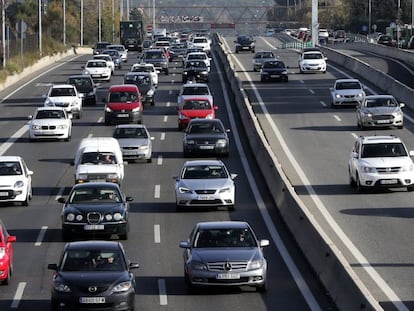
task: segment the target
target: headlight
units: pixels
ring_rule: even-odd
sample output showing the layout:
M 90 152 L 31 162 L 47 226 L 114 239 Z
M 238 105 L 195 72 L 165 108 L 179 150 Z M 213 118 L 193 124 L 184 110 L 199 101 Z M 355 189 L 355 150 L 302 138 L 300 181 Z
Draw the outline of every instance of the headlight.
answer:
M 195 141 L 193 140 L 187 140 L 186 143 L 188 145 L 194 145 L 195 143 Z
M 358 97 L 364 97 L 365 95 L 365 94 L 361 92 L 362 93 L 358 93 L 357 96 Z
M 209 114 L 204 118 L 209 119 L 213 119 L 214 118 L 213 114 Z
M 112 112 L 112 109 L 108 106 L 106 106 L 105 109 L 106 112 Z
M 15 188 L 22 188 L 24 186 L 24 182 L 21 180 L 19 180 L 15 182 L 14 187 Z
M 151 89 L 147 92 L 147 96 L 153 96 L 154 95 L 154 91 L 155 90 Z
M 83 216 L 79 214 L 77 215 L 75 216 L 77 217 L 75 217 L 77 221 L 82 221 L 83 220 Z
M 47 99 L 44 104 L 46 106 L 54 106 L 53 102 L 48 99 Z
M 149 146 L 147 145 L 142 145 L 137 148 L 140 150 L 148 150 L 149 148 Z
M 190 193 L 192 192 L 191 189 L 190 189 L 186 187 L 179 187 L 178 189 L 180 193 Z
M 66 215 L 66 220 L 69 221 L 74 221 L 75 217 L 76 216 L 72 213 L 70 213 Z
M 77 106 L 77 104 L 78 104 L 76 100 L 75 100 L 71 102 L 70 106 Z
M 228 142 L 224 139 L 220 139 L 216 141 L 218 142 L 215 144 L 220 145 L 226 145 L 227 143 Z
M 113 216 L 114 220 L 119 221 L 123 219 L 123 217 L 121 213 L 115 213 Z
M 61 292 L 70 293 L 71 291 L 71 290 L 69 286 L 63 283 L 54 283 L 54 289 L 59 292 Z
M 125 282 L 123 282 L 115 286 L 113 290 L 114 294 L 116 292 L 125 292 L 131 289 L 132 285 L 133 284 L 129 281 Z
M 62 129 L 62 130 L 67 128 L 67 125 L 63 124 L 62 125 L 58 125 L 57 128 L 58 129 Z
M 87 180 L 88 177 L 87 174 L 79 174 L 77 178 L 79 180 Z
M 107 221 L 111 221 L 113 218 L 112 214 L 106 214 L 105 217 L 106 222 Z
M 375 167 L 362 166 L 361 169 L 364 173 L 375 173 L 377 172 Z
M 192 261 L 194 262 L 191 262 L 191 266 L 193 270 L 207 270 L 207 266 L 204 263 L 196 261 Z
M 133 109 L 132 108 L 132 112 L 139 112 L 141 109 L 141 107 L 137 107 Z
M 248 270 L 252 270 L 261 268 L 263 264 L 263 260 L 261 258 L 260 260 L 256 260 L 249 263 Z
M 285 70 L 281 72 L 283 73 L 281 74 L 285 74 L 289 73 Z
M 364 117 L 369 117 L 370 119 L 373 115 L 371 112 L 367 111 L 362 111 L 362 113 Z
M 107 174 L 107 179 L 117 179 L 118 177 L 119 176 L 115 173 L 110 173 L 112 174 Z
M 183 120 L 185 120 L 189 118 L 185 115 L 181 113 L 178 114 L 178 119 Z
M 5 247 L 0 247 L 0 259 L 4 259 L 2 258 L 6 255 L 5 248 Z
M 88 70 L 84 70 L 83 73 L 85 75 L 90 75 L 89 71 Z
M 220 188 L 219 193 L 222 193 L 231 192 L 231 188 L 229 187 L 221 189 Z
M 31 125 L 31 127 L 33 130 L 37 130 L 41 129 L 41 126 L 36 124 L 32 124 L 34 125 Z
M 414 169 L 414 165 L 411 164 L 407 166 L 403 166 L 401 169 L 401 172 L 412 172 Z
M 337 98 L 339 98 L 344 97 L 340 94 L 335 94 L 336 99 Z

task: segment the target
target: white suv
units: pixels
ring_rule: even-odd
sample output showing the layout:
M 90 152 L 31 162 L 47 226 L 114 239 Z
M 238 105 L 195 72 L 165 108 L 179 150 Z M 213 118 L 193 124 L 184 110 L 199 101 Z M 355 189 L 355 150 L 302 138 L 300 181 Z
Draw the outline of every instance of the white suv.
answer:
M 377 188 L 407 187 L 408 191 L 414 191 L 414 164 L 411 158 L 414 154 L 414 151 L 408 151 L 403 142 L 395 136 L 392 135 L 388 136 L 361 136 L 356 140 L 351 153 L 348 168 L 350 185 L 357 188 L 359 192 L 369 188 Z

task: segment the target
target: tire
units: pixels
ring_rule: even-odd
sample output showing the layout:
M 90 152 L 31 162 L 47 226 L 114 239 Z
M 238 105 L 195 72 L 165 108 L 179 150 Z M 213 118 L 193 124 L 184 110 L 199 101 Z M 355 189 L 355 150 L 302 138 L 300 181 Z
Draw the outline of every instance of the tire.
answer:
M 121 240 L 127 240 L 128 238 L 128 232 L 126 233 L 121 235 L 120 233 L 119 238 Z
M 228 211 L 234 211 L 235 209 L 234 205 L 230 205 L 227 207 Z
M 266 283 L 261 284 L 263 285 L 257 286 L 256 287 L 256 291 L 259 292 L 263 293 L 266 292 L 267 289 L 266 284 Z
M 11 282 L 11 278 L 12 270 L 9 266 L 8 273 L 8 275 L 6 279 L 1 282 L 1 284 L 5 285 L 9 285 Z
M 51 305 L 50 310 L 53 311 L 58 311 L 58 306 L 56 302 L 52 300 L 51 303 Z
M 148 163 L 152 163 L 152 158 L 150 158 L 145 161 Z
M 71 237 L 70 232 L 69 232 L 66 230 L 62 229 L 61 234 L 62 240 L 65 241 L 70 241 L 71 239 Z
M 29 200 L 30 202 L 29 195 L 27 192 L 26 198 L 25 200 L 21 202 L 21 205 L 26 207 L 29 206 Z
M 358 175 L 357 173 L 356 177 L 357 181 L 356 179 L 356 187 L 358 192 L 361 193 L 365 192 L 366 188 L 365 187 L 361 185 L 359 176 Z
M 109 120 L 105 119 L 104 124 L 107 126 L 111 125 L 111 124 Z
M 349 172 L 349 185 L 354 188 L 354 187 L 358 186 L 357 185 L 356 181 L 352 178 L 352 176 L 350 172 L 350 169 Z
M 414 191 L 414 185 L 410 185 L 412 186 L 407 186 L 407 191 L 412 192 Z

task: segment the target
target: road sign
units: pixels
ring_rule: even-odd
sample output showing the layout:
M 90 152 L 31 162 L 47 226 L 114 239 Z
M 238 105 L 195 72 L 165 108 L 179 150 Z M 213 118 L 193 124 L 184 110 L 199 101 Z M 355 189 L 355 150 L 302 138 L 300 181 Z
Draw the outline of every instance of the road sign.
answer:
M 149 31 L 152 31 L 153 29 L 153 25 L 152 24 L 148 24 L 146 28 L 148 32 Z

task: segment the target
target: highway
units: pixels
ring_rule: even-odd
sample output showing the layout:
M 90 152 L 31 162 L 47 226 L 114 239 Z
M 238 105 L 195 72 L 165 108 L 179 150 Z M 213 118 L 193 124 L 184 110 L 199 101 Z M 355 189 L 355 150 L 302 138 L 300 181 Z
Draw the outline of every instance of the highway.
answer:
M 414 310 L 414 297 L 412 289 L 414 248 L 413 247 L 414 235 L 411 222 L 414 215 L 412 207 L 413 194 L 403 189 L 396 189 L 360 194 L 349 186 L 347 167 L 351 149 L 356 137 L 363 135 L 397 135 L 405 142 L 409 150 L 414 150 L 412 111 L 406 109 L 405 127 L 401 130 L 391 129 L 360 131 L 357 127 L 355 112 L 353 108 L 337 109 L 331 108 L 329 89 L 337 78 L 350 77 L 355 76 L 344 68 L 338 68 L 328 62 L 328 72 L 324 74 L 300 74 L 297 65 L 298 55 L 294 50 L 276 50 L 279 56 L 289 67 L 289 83 L 260 83 L 260 76 L 252 70 L 251 53 L 240 53 L 232 56 L 232 61 L 264 130 L 267 138 L 295 189 L 317 220 L 346 257 L 351 266 L 376 299 L 385 310 Z M 374 63 L 386 65 L 389 72 L 402 73 L 398 64 L 388 59 L 377 59 L 371 55 L 363 54 L 364 60 L 370 59 Z M 281 41 L 274 38 L 257 38 L 255 51 L 277 48 Z M 367 93 L 379 93 L 372 81 L 362 81 L 367 87 Z M 232 54 L 234 38 L 223 38 L 226 49 Z M 362 53 L 353 51 L 353 56 L 357 57 Z
M 230 172 L 239 174 L 236 180 L 236 204 L 234 213 L 224 210 L 176 212 L 173 191 L 173 176 L 177 174 L 185 160 L 182 156 L 182 133 L 177 130 L 176 101 L 181 82 L 181 63 L 170 63 L 171 75 L 160 75 L 155 107 L 145 106 L 144 121 L 154 139 L 153 162 L 128 164 L 122 191 L 134 198 L 130 212 L 131 229 L 128 241 L 122 241 L 130 260 L 140 262 L 140 268 L 136 271 L 136 310 L 336 310 L 332 302 L 312 272 L 280 218 L 254 162 L 254 154 L 246 146 L 243 127 L 233 107 L 220 66 L 214 63 L 210 84 L 218 110 L 217 115 L 231 131 L 231 144 L 230 157 L 224 160 Z M 14 271 L 11 285 L 0 287 L 0 310 L 48 310 L 50 306 L 50 288 L 52 273 L 46 265 L 58 262 L 64 243 L 61 238 L 60 223 L 61 204 L 55 200 L 60 196 L 67 195 L 74 182 L 74 169 L 71 162 L 81 139 L 88 136 L 111 136 L 113 127 L 103 125 L 104 105 L 100 101 L 96 107 L 85 106 L 82 118 L 74 121 L 71 142 L 29 142 L 27 134 L 27 116 L 43 103 L 42 94 L 46 93 L 50 84 L 64 82 L 69 75 L 81 73 L 81 67 L 91 55 L 79 55 L 61 61 L 24 79 L 0 93 L 1 107 L 0 127 L 2 135 L 0 153 L 6 155 L 21 155 L 34 172 L 33 181 L 34 197 L 29 207 L 1 204 L 0 214 L 11 234 L 16 235 Z M 210 289 L 188 295 L 183 277 L 182 251 L 177 244 L 186 238 L 197 221 L 230 220 L 247 220 L 260 238 L 270 239 L 271 245 L 264 250 L 269 263 L 268 278 L 268 291 L 262 295 L 249 288 L 235 289 Z M 309 85 L 317 92 L 326 93 L 328 81 L 318 81 L 319 76 L 309 76 L 304 83 L 295 78 L 288 84 L 278 85 L 270 84 L 260 91 L 271 110 L 272 117 L 279 122 L 285 137 L 292 140 L 288 147 L 302 155 L 297 158 L 316 185 L 323 179 L 319 190 L 326 202 L 351 193 L 346 185 L 346 175 L 341 169 L 347 164 L 336 162 L 329 148 L 333 131 L 330 127 L 318 129 L 317 121 L 321 110 L 329 114 L 329 110 L 319 105 L 309 91 Z M 128 62 L 112 79 L 111 83 L 102 83 L 98 89 L 99 99 L 104 98 L 108 85 L 122 83 L 122 76 L 136 60 L 137 55 L 130 52 Z M 321 164 L 321 153 L 326 165 L 335 164 L 332 169 L 340 171 L 335 181 L 314 173 Z M 352 139 L 335 120 L 326 119 L 344 136 L 344 146 L 349 150 Z M 346 224 L 356 211 L 351 211 L 338 217 Z M 239 60 L 246 65 L 251 60 L 251 54 L 242 54 Z M 293 67 L 295 55 L 291 52 L 286 55 Z M 312 142 L 326 150 L 315 150 Z M 361 222 L 370 221 L 368 217 L 358 217 Z M 395 193 L 395 197 L 403 197 L 407 194 Z M 293 178 L 296 187 L 301 180 Z M 322 143 L 317 139 L 321 134 L 324 139 Z M 323 77 L 334 79 L 330 73 Z M 338 154 L 343 161 L 347 155 Z M 342 189 L 338 195 L 334 189 Z

